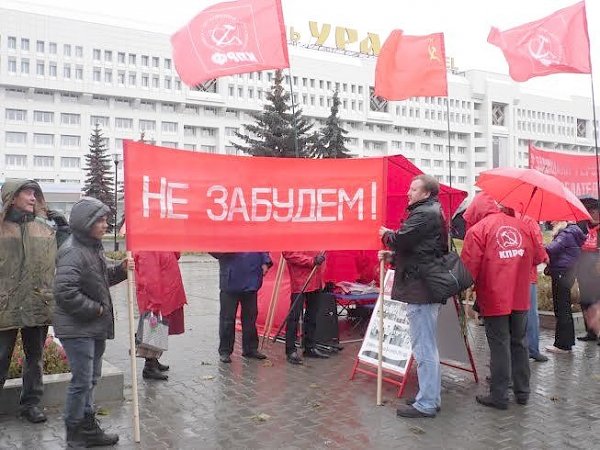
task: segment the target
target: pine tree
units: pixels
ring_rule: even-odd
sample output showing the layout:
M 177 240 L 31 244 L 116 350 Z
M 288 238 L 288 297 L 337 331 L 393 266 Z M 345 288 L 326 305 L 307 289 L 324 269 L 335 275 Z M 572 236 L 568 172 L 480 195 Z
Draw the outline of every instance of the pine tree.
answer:
M 316 141 L 316 134 L 311 132 L 312 124 L 303 116 L 300 108 L 296 108 L 294 113 L 291 113 L 290 96 L 284 89 L 282 85 L 283 77 L 281 71 L 277 69 L 274 79 L 274 83 L 266 97 L 267 102 L 264 106 L 263 111 L 251 114 L 257 123 L 243 125 L 244 133 L 236 132 L 236 136 L 244 142 L 244 144 L 233 143 L 236 149 L 254 156 L 277 157 L 308 157 Z M 296 155 L 295 142 L 296 138 L 298 145 L 298 155 Z
M 114 215 L 114 206 L 113 174 L 111 170 L 111 157 L 107 154 L 108 150 L 104 142 L 102 133 L 97 123 L 90 136 L 89 153 L 85 155 L 86 163 L 85 172 L 86 170 L 86 178 L 83 190 L 84 195 L 97 198 L 112 209 Z
M 348 158 L 352 157 L 345 144 L 350 140 L 346 137 L 348 131 L 342 128 L 340 118 L 338 117 L 340 101 L 337 89 L 332 97 L 332 103 L 331 112 L 326 122 L 324 127 L 320 130 L 317 145 L 311 150 L 311 156 L 315 158 Z

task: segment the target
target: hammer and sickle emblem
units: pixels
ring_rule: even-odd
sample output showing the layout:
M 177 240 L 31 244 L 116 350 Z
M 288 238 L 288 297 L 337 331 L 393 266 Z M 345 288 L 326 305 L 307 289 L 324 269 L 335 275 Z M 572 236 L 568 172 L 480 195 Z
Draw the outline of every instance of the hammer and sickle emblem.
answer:
M 434 44 L 434 40 L 435 39 L 431 38 L 428 41 L 428 49 L 429 59 L 431 60 L 440 61 L 440 60 L 437 54 L 437 49 Z
M 546 44 L 549 43 L 549 39 L 545 36 L 541 35 L 537 35 L 529 41 L 528 46 L 529 52 L 532 57 L 537 60 L 541 60 L 546 58 L 550 55 L 550 51 L 546 49 Z
M 235 26 L 228 24 L 224 24 L 222 27 L 213 29 L 211 33 L 211 38 L 215 44 L 219 47 L 230 46 L 228 45 L 237 44 L 241 45 L 242 43 L 240 39 L 237 35 L 230 36 L 232 31 L 236 30 Z M 218 32 L 220 32 L 220 36 L 217 36 Z

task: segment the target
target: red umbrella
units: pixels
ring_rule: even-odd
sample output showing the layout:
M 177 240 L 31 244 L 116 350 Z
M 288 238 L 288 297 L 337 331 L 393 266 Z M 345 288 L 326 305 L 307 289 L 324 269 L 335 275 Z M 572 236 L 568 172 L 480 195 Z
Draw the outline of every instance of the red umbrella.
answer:
M 510 168 L 498 168 L 482 172 L 475 184 L 504 206 L 511 208 L 538 221 L 564 220 L 568 221 L 591 220 L 589 213 L 579 199 L 555 177 L 544 174 L 534 169 Z

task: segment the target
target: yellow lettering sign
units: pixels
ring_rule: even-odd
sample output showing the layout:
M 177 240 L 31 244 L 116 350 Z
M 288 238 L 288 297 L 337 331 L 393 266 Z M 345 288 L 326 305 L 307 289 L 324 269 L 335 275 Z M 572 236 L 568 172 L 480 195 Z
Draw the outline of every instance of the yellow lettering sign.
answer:
M 353 29 L 340 27 L 336 27 L 335 39 L 336 43 L 336 48 L 342 50 L 347 50 L 347 45 L 358 41 L 358 34 L 357 30 Z
M 331 24 L 324 24 L 322 28 L 319 31 L 318 23 L 314 21 L 310 21 L 309 26 L 312 37 L 317 38 L 316 45 L 324 45 L 326 41 L 329 36 L 331 29 Z

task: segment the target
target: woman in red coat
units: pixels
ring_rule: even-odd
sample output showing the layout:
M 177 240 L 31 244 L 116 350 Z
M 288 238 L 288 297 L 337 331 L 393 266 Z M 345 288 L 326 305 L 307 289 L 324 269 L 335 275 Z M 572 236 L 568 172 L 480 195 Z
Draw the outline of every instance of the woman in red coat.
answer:
M 135 267 L 135 276 L 138 307 L 140 315 L 148 311 L 159 313 L 168 320 L 169 328 L 169 335 L 184 334 L 184 320 L 183 307 L 187 302 L 178 262 L 180 254 L 176 252 L 139 251 L 134 253 Z M 146 379 L 167 380 L 168 376 L 164 372 L 170 368 L 159 363 L 158 359 L 162 353 L 139 348 L 137 355 L 146 358 L 142 376 Z

